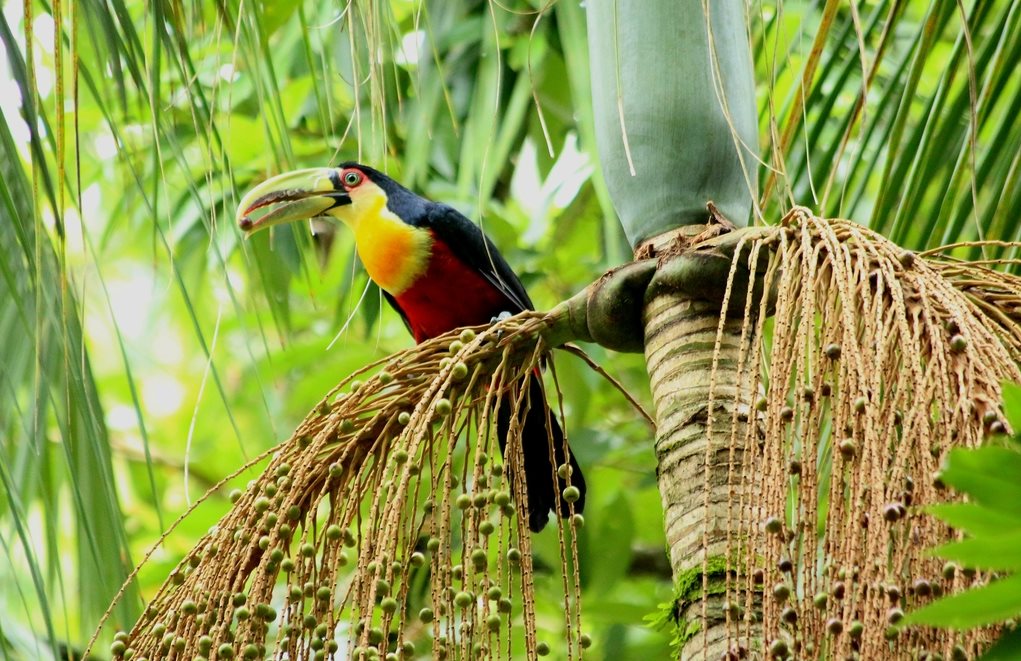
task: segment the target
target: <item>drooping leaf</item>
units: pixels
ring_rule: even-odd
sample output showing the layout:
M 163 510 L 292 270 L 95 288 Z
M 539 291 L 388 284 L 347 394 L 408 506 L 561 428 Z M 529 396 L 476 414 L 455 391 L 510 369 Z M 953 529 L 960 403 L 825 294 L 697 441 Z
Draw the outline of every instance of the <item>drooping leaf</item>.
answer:
M 979 661 L 1015 661 L 1021 657 L 1021 629 L 1014 628 L 1003 635 L 995 644 L 979 657 Z
M 954 502 L 929 506 L 927 510 L 954 528 L 965 531 L 975 535 L 994 535 L 1016 531 L 1021 531 L 1021 515 L 1014 514 L 988 508 L 973 502 Z
M 966 566 L 978 569 L 1015 571 L 1021 569 L 1021 531 L 972 538 L 940 546 L 935 549 L 934 553 L 942 557 L 957 561 Z
M 1011 429 L 1015 433 L 1021 433 L 1021 386 L 1012 382 L 1007 381 L 1002 384 L 1003 410 Z
M 943 627 L 965 628 L 997 623 L 1021 614 L 1021 573 L 994 582 L 984 586 L 943 598 L 908 614 L 905 619 L 905 624 L 925 624 Z
M 962 492 L 968 493 L 970 497 L 988 507 L 1012 515 L 1021 515 L 1021 453 L 1002 447 L 992 445 L 968 450 L 956 449 L 949 454 L 946 465 L 941 474 L 941 479 L 947 484 Z

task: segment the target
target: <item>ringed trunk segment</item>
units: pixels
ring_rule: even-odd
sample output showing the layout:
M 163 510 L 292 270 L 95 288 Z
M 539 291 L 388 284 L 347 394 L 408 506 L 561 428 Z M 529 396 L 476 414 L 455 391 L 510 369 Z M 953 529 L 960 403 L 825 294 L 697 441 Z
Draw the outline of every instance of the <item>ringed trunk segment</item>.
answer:
M 657 475 L 661 494 L 667 542 L 675 581 L 692 572 L 698 573 L 695 594 L 677 595 L 676 617 L 686 630 L 695 632 L 681 650 L 681 658 L 700 658 L 703 652 L 717 659 L 730 648 L 736 630 L 728 634 L 726 602 L 734 597 L 726 594 L 727 571 L 736 568 L 725 561 L 734 547 L 735 504 L 754 502 L 753 487 L 742 480 L 746 443 L 754 425 L 748 423 L 749 406 L 738 382 L 737 355 L 741 350 L 741 322 L 733 320 L 724 323 L 717 353 L 719 307 L 681 295 L 665 292 L 650 300 L 646 308 L 646 357 L 655 405 L 657 429 L 655 448 L 658 461 Z M 739 418 L 745 420 L 733 431 L 730 421 Z
M 648 287 L 643 316 L 645 353 L 655 405 L 657 474 L 663 507 L 665 530 L 676 589 L 674 608 L 681 658 L 721 658 L 729 651 L 739 652 L 737 640 L 761 637 L 761 628 L 739 617 L 745 603 L 756 613 L 760 597 L 741 579 L 746 563 L 734 551 L 749 546 L 738 538 L 740 522 L 757 501 L 755 483 L 745 469 L 747 449 L 760 441 L 761 429 L 751 411 L 755 379 L 747 372 L 749 327 L 735 314 L 753 309 L 747 287 L 726 288 L 732 259 L 712 246 L 713 234 L 730 229 L 718 223 L 704 226 L 689 226 L 651 241 L 640 250 L 659 258 L 660 266 Z M 725 304 L 732 314 L 720 316 Z

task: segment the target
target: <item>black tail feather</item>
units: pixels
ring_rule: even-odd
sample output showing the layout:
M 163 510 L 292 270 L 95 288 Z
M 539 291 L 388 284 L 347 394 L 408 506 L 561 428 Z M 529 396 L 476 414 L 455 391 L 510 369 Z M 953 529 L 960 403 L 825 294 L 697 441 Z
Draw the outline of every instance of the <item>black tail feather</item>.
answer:
M 557 512 L 557 493 L 562 493 L 569 483 L 580 490 L 580 497 L 574 504 L 574 512 L 581 513 L 585 505 L 586 485 L 581 469 L 571 451 L 567 448 L 567 461 L 572 469 L 569 480 L 557 476 L 557 467 L 565 463 L 565 447 L 564 436 L 555 414 L 548 413 L 540 377 L 536 375 L 530 378 L 528 396 L 530 403 L 524 422 L 522 433 L 525 481 L 529 506 L 527 514 L 530 529 L 534 532 L 540 532 L 546 525 L 550 512 Z M 506 439 L 509 432 L 513 403 L 507 397 L 501 403 L 497 418 L 497 432 L 501 453 L 505 452 Z M 559 516 L 566 519 L 570 514 L 569 504 L 560 496 Z M 552 439 L 554 463 L 550 463 L 550 439 Z

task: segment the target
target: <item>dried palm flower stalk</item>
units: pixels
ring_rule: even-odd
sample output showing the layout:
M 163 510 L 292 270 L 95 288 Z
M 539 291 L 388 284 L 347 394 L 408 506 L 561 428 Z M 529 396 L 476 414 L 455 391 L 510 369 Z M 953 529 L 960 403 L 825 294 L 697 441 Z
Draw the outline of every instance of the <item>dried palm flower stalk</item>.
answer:
M 515 658 L 540 652 L 549 644 L 538 639 L 534 602 L 531 540 L 525 518 L 518 515 L 525 498 L 519 423 L 528 407 L 547 404 L 528 400 L 527 381 L 544 362 L 545 354 L 535 335 L 546 325 L 534 312 L 483 329 L 469 329 L 425 342 L 351 375 L 326 396 L 286 442 L 275 448 L 263 474 L 238 495 L 233 508 L 180 563 L 131 630 L 118 635 L 115 658 L 291 658 L 411 658 L 425 653 L 437 658 Z M 580 631 L 580 588 L 574 532 L 583 522 L 579 514 L 558 523 L 565 640 L 556 644 L 573 658 L 587 641 Z M 513 413 L 506 458 L 500 456 L 494 426 L 497 407 L 510 407 Z
M 730 430 L 730 457 L 743 452 L 744 462 L 729 467 L 728 538 L 725 579 L 727 634 L 731 648 L 788 650 L 796 658 L 913 658 L 922 652 L 950 654 L 957 644 L 974 654 L 996 635 L 995 627 L 962 632 L 896 625 L 905 611 L 987 579 L 980 574 L 948 570 L 927 551 L 957 534 L 924 511 L 924 506 L 951 498 L 938 479 L 942 457 L 951 447 L 976 446 L 991 432 L 1003 431 L 1000 382 L 1019 379 L 1021 279 L 977 265 L 919 256 L 852 222 L 823 220 L 797 207 L 777 227 L 756 229 L 728 242 L 735 248 L 726 295 L 732 314 L 741 315 L 738 402 L 751 402 L 754 424 L 746 424 L 748 408 L 734 407 L 731 419 L 722 419 L 711 404 L 709 426 Z M 754 279 L 737 289 L 735 274 L 755 267 L 764 253 L 770 255 L 760 287 L 772 295 L 753 298 Z

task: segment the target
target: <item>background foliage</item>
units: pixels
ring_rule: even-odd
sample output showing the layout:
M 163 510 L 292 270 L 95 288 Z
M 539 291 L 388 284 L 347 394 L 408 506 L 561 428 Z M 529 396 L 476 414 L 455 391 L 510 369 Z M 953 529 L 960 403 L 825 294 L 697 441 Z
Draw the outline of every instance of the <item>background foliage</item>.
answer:
M 1021 435 L 1016 434 L 1007 441 L 1002 437 L 981 448 L 952 450 L 940 474 L 940 479 L 948 486 L 967 496 L 969 502 L 949 503 L 933 506 L 929 509 L 947 524 L 966 533 L 965 539 L 944 545 L 935 550 L 937 556 L 948 559 L 943 569 L 944 576 L 951 575 L 961 567 L 968 571 L 982 570 L 996 573 L 998 580 L 959 594 L 948 596 L 910 614 L 905 623 L 920 623 L 961 630 L 1008 621 L 1013 622 L 994 647 L 983 656 L 983 661 L 996 661 L 1016 658 L 1021 652 L 1021 629 L 1017 629 L 1016 618 L 1021 612 L 1021 580 L 1017 571 L 1021 565 L 1017 557 L 1017 541 L 1021 534 L 1021 512 L 1017 506 L 1021 492 L 1016 478 L 1021 470 Z M 1004 386 L 1004 411 L 1012 428 L 1021 430 L 1021 386 L 1007 382 Z
M 549 307 L 629 256 L 594 161 L 588 89 L 610 72 L 588 73 L 584 7 L 579 2 L 248 2 L 191 3 L 92 0 L 75 3 L 7 3 L 1 16 L 0 111 L 0 329 L 0 439 L 0 655 L 40 659 L 42 647 L 86 639 L 129 567 L 188 504 L 243 461 L 285 437 L 319 396 L 354 368 L 410 342 L 401 326 L 357 267 L 350 239 L 332 228 L 288 228 L 241 243 L 232 222 L 239 189 L 280 170 L 357 158 L 385 168 L 413 188 L 480 218 L 541 307 Z M 1013 65 L 1021 56 L 1020 3 L 888 1 L 850 3 L 792 1 L 747 5 L 759 90 L 761 150 L 759 222 L 774 222 L 794 202 L 869 224 L 908 247 L 919 249 L 964 239 L 1016 239 L 1021 215 L 1019 84 Z M 572 441 L 592 485 L 582 555 L 586 622 L 601 632 L 595 656 L 661 657 L 669 636 L 643 626 L 643 616 L 670 596 L 649 432 L 614 391 L 567 355 L 558 359 Z M 199 509 L 156 553 L 115 618 L 126 623 L 196 538 L 225 512 L 227 488 Z M 631 390 L 647 400 L 647 380 L 641 358 L 592 353 Z M 537 551 L 555 552 L 555 537 L 538 536 Z

